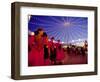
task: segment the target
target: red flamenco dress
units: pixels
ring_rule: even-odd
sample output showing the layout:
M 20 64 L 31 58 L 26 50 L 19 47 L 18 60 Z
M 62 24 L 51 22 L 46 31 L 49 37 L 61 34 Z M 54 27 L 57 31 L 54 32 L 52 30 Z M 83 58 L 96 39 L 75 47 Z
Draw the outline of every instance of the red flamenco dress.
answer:
M 64 54 L 64 50 L 62 48 L 60 43 L 56 43 L 57 52 L 57 56 L 56 59 L 58 62 L 62 62 L 63 58 L 64 60 L 65 55 Z
M 32 48 L 34 41 L 34 35 L 28 35 L 28 51 L 30 52 Z
M 43 66 L 44 64 L 44 57 L 43 46 L 43 42 L 42 37 L 35 36 L 34 41 L 34 43 L 30 52 L 29 53 L 28 59 L 29 57 L 28 61 L 29 59 L 29 66 Z

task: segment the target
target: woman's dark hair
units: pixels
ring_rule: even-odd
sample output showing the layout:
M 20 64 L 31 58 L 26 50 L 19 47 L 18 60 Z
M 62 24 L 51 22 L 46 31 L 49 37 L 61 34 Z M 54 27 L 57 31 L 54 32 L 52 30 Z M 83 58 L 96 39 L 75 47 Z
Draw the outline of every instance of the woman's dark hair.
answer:
M 34 33 L 36 34 L 34 35 L 38 35 L 39 33 L 39 31 L 43 31 L 43 29 L 42 28 L 38 28 Z
M 40 32 L 38 31 L 43 31 L 43 29 L 42 28 L 38 28 L 37 31 Z
M 38 35 L 38 31 L 33 32 L 36 34 L 34 35 Z
M 54 39 L 54 37 L 51 37 L 51 39 Z
M 60 42 L 60 40 L 56 40 L 59 42 Z
M 47 33 L 45 31 L 43 34 L 43 37 L 47 37 Z

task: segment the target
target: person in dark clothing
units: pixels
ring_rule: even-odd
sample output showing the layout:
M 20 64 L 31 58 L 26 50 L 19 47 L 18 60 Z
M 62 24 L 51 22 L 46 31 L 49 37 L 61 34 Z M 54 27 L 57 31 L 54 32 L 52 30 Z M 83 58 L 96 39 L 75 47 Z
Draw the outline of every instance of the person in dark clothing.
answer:
M 49 57 L 49 53 L 47 45 L 44 45 L 44 60 L 48 59 Z
M 51 47 L 50 50 L 50 59 L 52 64 L 56 64 L 56 48 L 52 49 Z
M 54 37 L 52 37 L 50 43 L 50 56 L 51 64 L 56 64 L 56 47 L 54 42 L 52 41 L 54 41 Z
M 68 45 L 67 49 L 67 53 L 70 54 L 70 49 Z
M 49 46 L 48 37 L 46 32 L 44 32 L 43 35 L 43 39 L 44 51 L 44 61 L 45 65 L 49 64 L 49 61 L 47 63 L 47 60 L 49 60 L 49 50 Z

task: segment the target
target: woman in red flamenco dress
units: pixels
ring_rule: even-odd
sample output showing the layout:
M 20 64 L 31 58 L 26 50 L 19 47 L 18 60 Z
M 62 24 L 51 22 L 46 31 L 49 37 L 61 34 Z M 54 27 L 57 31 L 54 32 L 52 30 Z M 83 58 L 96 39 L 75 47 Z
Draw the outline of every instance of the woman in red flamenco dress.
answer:
M 35 33 L 33 45 L 31 50 L 28 54 L 28 65 L 31 66 L 43 66 L 44 64 L 44 57 L 43 44 L 43 36 L 42 38 L 43 34 L 43 29 L 39 28 Z
M 64 56 L 65 58 L 64 51 L 65 50 L 63 50 L 59 39 L 58 42 L 56 44 L 57 51 L 57 55 L 56 60 L 58 64 L 63 64 Z

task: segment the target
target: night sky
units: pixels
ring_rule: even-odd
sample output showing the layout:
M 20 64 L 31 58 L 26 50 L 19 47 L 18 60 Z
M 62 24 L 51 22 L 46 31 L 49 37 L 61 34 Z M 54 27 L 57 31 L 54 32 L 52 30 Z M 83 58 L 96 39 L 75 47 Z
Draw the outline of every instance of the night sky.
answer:
M 88 34 L 88 18 L 86 17 L 78 17 L 62 16 L 52 16 L 36 15 L 31 15 L 28 23 L 28 30 L 33 32 L 37 30 L 37 29 L 41 27 L 41 28 L 45 29 L 44 30 L 47 34 L 49 38 L 54 37 L 55 37 L 55 40 L 59 40 L 58 39 L 62 41 L 60 42 L 70 43 L 74 42 L 87 40 Z

